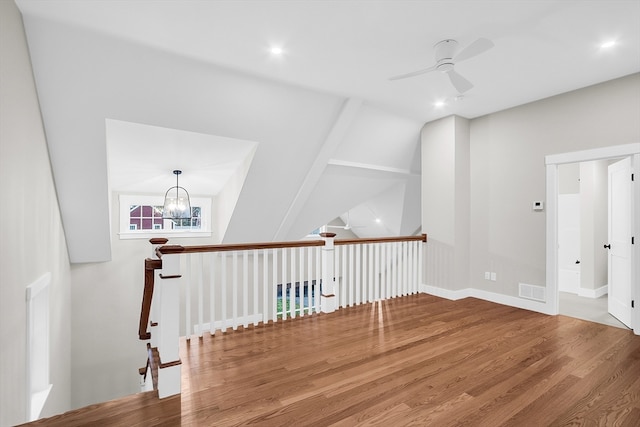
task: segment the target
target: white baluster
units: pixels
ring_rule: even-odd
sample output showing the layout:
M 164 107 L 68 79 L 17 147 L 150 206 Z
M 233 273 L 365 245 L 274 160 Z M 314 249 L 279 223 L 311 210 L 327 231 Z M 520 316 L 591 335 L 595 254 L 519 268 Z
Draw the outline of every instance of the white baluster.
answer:
M 336 250 L 339 250 L 342 256 L 342 260 L 340 266 L 340 287 L 337 289 L 340 289 L 339 293 L 340 297 L 340 307 L 347 307 L 347 300 L 349 289 L 349 285 L 347 282 L 347 246 L 340 246 L 340 248 L 336 248 Z
M 333 280 L 334 292 L 336 296 L 335 302 L 336 304 L 336 308 L 340 308 L 342 306 L 340 297 L 342 293 L 340 272 L 341 274 L 341 259 L 340 255 L 341 247 L 339 246 L 334 246 L 334 273 Z
M 355 306 L 356 304 L 355 297 L 354 292 L 355 294 L 354 271 L 354 245 L 348 245 L 349 257 L 349 265 L 348 263 L 349 271 L 349 306 Z
M 201 337 L 203 336 L 203 332 L 202 332 L 204 324 L 203 317 L 203 303 L 204 305 L 203 286 L 204 275 L 203 266 L 203 253 L 199 253 L 195 255 L 196 257 L 196 269 L 198 272 L 198 329 L 198 336 Z
M 386 273 L 385 269 L 386 267 L 385 263 L 386 243 L 379 243 L 379 265 L 380 287 L 380 300 L 384 300 L 386 297 Z
M 295 248 L 289 248 L 291 269 L 291 277 L 290 300 L 290 317 L 295 319 L 296 315 L 296 259 L 295 254 L 296 256 Z
M 415 250 L 416 246 L 415 242 L 409 242 L 409 250 L 411 253 L 411 283 L 410 281 L 411 286 L 409 289 L 409 294 L 413 294 L 416 286 L 416 252 Z
M 361 262 L 362 276 L 362 302 L 365 303 L 369 301 L 368 292 L 368 245 L 364 244 L 361 246 L 362 258 Z
M 232 256 L 232 328 L 234 331 L 237 330 L 238 322 L 238 266 L 238 255 L 237 251 L 233 251 Z
M 259 313 L 258 302 L 259 298 L 258 283 L 258 263 L 259 259 L 258 250 L 254 250 L 252 253 L 253 265 L 253 326 L 257 326 L 259 322 Z
M 215 325 L 215 265 L 216 253 L 212 252 L 208 254 L 209 262 L 209 279 L 210 287 L 209 285 L 210 305 L 210 334 L 214 335 L 216 330 Z
M 289 294 L 289 298 L 287 295 L 287 274 L 288 276 L 287 264 L 288 252 L 286 248 L 283 248 L 282 251 L 282 307 L 282 320 L 286 320 L 287 316 L 287 301 L 290 301 L 290 291 Z
M 407 295 L 408 281 L 408 253 L 407 242 L 403 242 L 403 289 L 402 296 Z
M 380 244 L 376 242 L 375 247 L 374 261 L 375 271 L 375 284 L 374 288 L 375 294 L 375 301 L 379 301 L 381 296 L 380 283 L 380 271 L 381 273 L 380 264 Z
M 361 294 L 361 289 L 362 285 L 361 278 L 361 249 L 362 245 L 358 244 L 359 245 L 355 245 L 355 301 L 358 305 L 362 303 Z
M 370 302 L 375 301 L 375 293 L 374 289 L 375 285 L 374 266 L 375 266 L 374 261 L 375 248 L 375 244 L 368 245 L 368 250 L 369 254 L 368 259 L 369 264 L 368 273 L 369 294 L 368 297 Z
M 403 282 L 402 278 L 402 274 L 404 261 L 402 255 L 402 242 L 397 242 L 397 271 L 396 273 L 398 286 L 397 293 L 398 297 L 402 295 Z
M 227 280 L 227 269 L 226 252 L 221 252 L 220 260 L 221 274 L 221 287 L 220 285 L 221 293 L 221 330 L 223 333 L 226 332 L 227 326 L 227 307 L 228 303 L 227 298 L 227 289 L 228 285 Z
M 408 262 L 408 280 L 407 284 L 408 286 L 407 291 L 407 295 L 410 295 L 413 284 L 413 259 L 412 242 L 407 242 Z
M 305 291 L 305 258 L 304 256 L 305 248 L 303 247 L 298 248 L 299 270 L 298 276 L 299 278 L 299 289 L 298 287 L 299 292 L 300 308 L 300 313 L 299 311 L 300 316 L 304 316 L 305 312 L 305 297 L 304 299 Z
M 391 251 L 391 267 L 390 265 L 391 273 L 390 271 L 391 276 L 390 281 L 391 279 L 391 292 L 394 298 L 399 296 L 398 289 L 398 277 L 397 273 L 399 264 L 398 263 L 398 257 L 397 248 L 398 242 L 392 242 L 389 250 Z
M 313 268 L 313 257 L 314 247 L 309 247 L 307 251 L 307 278 L 305 291 L 307 296 L 307 303 L 308 315 L 313 313 L 312 305 L 313 306 L 312 298 L 313 298 L 312 292 Z
M 424 262 L 423 253 L 423 248 L 424 244 L 421 240 L 419 243 L 418 241 L 418 281 L 417 286 L 418 284 L 417 292 L 419 292 L 424 279 L 423 278 L 423 266 Z
M 318 248 L 314 248 L 316 260 L 315 263 L 315 277 L 314 302 L 316 312 L 321 312 L 321 290 L 322 268 L 322 248 Z
M 277 253 L 277 249 L 272 249 L 272 282 L 273 294 L 274 296 L 272 300 L 272 319 L 276 323 L 278 314 L 277 313 L 277 302 L 278 296 L 277 292 L 278 280 L 278 272 Z
M 263 253 L 263 258 L 262 262 L 263 266 L 263 281 L 262 285 L 263 299 L 262 311 L 263 313 L 262 320 L 264 325 L 268 324 L 269 290 L 270 288 L 268 284 L 268 258 L 269 250 L 264 248 Z
M 243 254 L 243 272 L 242 276 L 243 280 L 243 326 L 245 329 L 248 328 L 249 318 L 248 302 L 249 298 L 248 291 L 248 251 L 244 249 Z
M 384 279 L 385 299 L 389 299 L 394 297 L 392 290 L 392 269 L 391 265 L 392 249 L 392 242 L 387 243 L 383 243 L 383 257 Z
M 186 254 L 186 263 L 185 280 L 186 284 L 185 289 L 185 332 L 186 340 L 189 341 L 192 333 L 191 328 L 191 287 L 192 285 L 191 254 Z

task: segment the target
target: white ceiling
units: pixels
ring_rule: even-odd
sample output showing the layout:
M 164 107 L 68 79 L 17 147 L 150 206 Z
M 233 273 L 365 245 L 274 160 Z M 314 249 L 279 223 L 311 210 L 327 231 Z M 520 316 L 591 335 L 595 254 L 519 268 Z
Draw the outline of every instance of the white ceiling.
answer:
M 454 113 L 469 118 L 475 117 L 640 71 L 640 2 L 636 0 L 574 1 L 456 1 L 376 0 L 348 1 L 271 1 L 267 0 L 227 1 L 109 1 L 17 0 L 23 13 L 37 14 L 210 63 L 308 88 L 361 99 L 398 114 L 425 122 Z M 457 94 L 444 75 L 436 72 L 400 81 L 388 81 L 389 77 L 428 67 L 434 63 L 432 46 L 440 40 L 451 38 L 457 40 L 461 48 L 481 37 L 488 38 L 496 44 L 492 50 L 457 65 L 456 70 L 476 85 L 461 102 L 452 101 Z M 281 58 L 272 58 L 267 50 L 274 45 L 281 46 L 285 53 Z M 619 44 L 608 52 L 598 46 L 606 40 L 616 40 Z M 448 105 L 440 109 L 433 106 L 435 100 L 448 100 Z
M 161 189 L 175 185 L 175 176 L 171 172 L 176 169 L 183 171 L 179 178 L 189 183 L 188 190 L 191 195 L 215 196 L 221 191 L 234 174 L 253 154 L 257 145 L 255 142 L 160 127 L 107 119 L 106 128 L 110 187 L 112 191 L 128 193 L 155 194 Z
M 254 156 L 225 233 L 226 242 L 294 239 L 350 210 L 351 224 L 371 224 L 374 214 L 385 218 L 378 228 L 360 229 L 361 235 L 410 234 L 420 225 L 419 130 L 424 123 L 453 114 L 473 118 L 640 71 L 640 1 L 415 1 L 392 0 L 366 1 L 206 1 L 16 0 L 24 19 L 68 245 L 72 262 L 102 261 L 110 258 L 108 188 L 142 193 L 174 184 L 171 169 L 185 170 L 179 181 L 193 192 L 215 195 L 247 156 Z M 388 78 L 434 65 L 433 44 L 448 37 L 458 41 L 460 50 L 480 37 L 490 39 L 496 46 L 482 54 L 455 65 L 456 71 L 476 85 L 460 99 L 445 74 L 434 72 L 394 82 Z M 81 203 L 91 203 L 99 214 L 88 221 L 81 214 Z M 277 58 L 268 53 L 271 46 L 280 46 L 285 54 Z M 618 43 L 606 51 L 598 46 L 609 39 Z

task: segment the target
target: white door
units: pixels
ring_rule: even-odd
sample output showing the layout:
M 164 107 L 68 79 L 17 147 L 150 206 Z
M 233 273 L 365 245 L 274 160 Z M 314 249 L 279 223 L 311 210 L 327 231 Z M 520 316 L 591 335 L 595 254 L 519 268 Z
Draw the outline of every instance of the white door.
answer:
M 608 167 L 608 229 L 609 243 L 604 246 L 608 248 L 608 312 L 630 328 L 631 320 L 631 229 L 630 225 L 631 215 L 631 165 L 630 158 L 626 158 L 613 164 Z

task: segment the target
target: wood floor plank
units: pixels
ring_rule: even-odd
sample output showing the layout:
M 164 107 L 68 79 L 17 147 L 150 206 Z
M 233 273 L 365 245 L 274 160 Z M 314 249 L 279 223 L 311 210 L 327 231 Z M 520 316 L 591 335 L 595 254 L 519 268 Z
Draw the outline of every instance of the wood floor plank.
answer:
M 108 425 L 137 426 L 228 426 L 249 425 L 272 426 L 436 425 L 440 426 L 617 425 L 637 426 L 640 421 L 640 338 L 629 331 L 562 316 L 550 316 L 470 298 L 454 301 L 420 294 L 342 309 L 332 314 L 321 314 L 245 328 L 181 342 L 183 389 L 182 395 L 160 401 L 154 393 L 144 393 L 80 409 L 32 424 L 52 426 Z

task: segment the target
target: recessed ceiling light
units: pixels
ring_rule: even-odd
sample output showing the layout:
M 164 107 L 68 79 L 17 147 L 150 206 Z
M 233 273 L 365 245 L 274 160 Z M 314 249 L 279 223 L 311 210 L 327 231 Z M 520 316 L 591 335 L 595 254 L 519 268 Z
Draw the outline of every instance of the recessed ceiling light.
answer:
M 284 53 L 284 51 L 282 47 L 280 46 L 272 46 L 269 51 L 270 51 L 271 54 L 275 56 L 282 56 Z
M 608 49 L 616 45 L 616 41 L 614 40 L 610 40 L 600 44 L 600 48 L 603 49 Z
M 375 221 L 377 223 L 381 223 L 381 219 L 380 218 L 376 218 Z
M 434 102 L 434 106 L 437 108 L 441 108 L 445 106 L 446 105 L 445 101 L 439 100 L 441 101 L 438 101 Z

